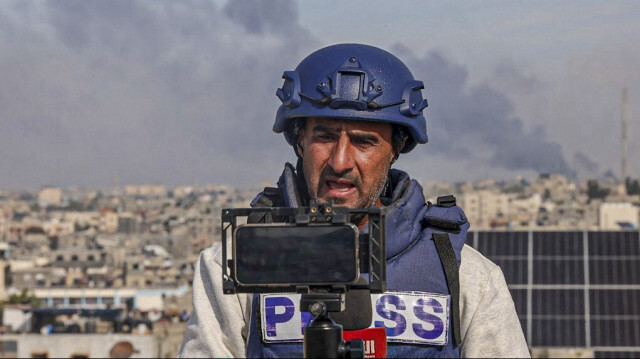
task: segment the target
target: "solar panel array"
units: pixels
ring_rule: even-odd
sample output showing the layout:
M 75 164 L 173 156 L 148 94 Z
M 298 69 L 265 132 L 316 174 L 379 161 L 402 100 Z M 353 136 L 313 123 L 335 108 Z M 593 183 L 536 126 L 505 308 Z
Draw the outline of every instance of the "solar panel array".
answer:
M 572 347 L 587 348 L 594 351 L 596 357 L 640 357 L 640 231 L 501 231 L 477 231 L 468 233 L 467 242 L 502 268 L 515 304 L 529 347 Z

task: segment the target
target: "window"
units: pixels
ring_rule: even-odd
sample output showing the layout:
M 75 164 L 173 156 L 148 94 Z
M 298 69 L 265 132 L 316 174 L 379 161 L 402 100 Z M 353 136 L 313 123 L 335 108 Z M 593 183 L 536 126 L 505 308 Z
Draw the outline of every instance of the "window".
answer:
M 69 305 L 73 306 L 82 304 L 81 303 L 81 298 L 69 298 Z
M 0 341 L 0 352 L 6 354 L 11 354 L 16 353 L 17 355 L 17 341 L 11 340 L 7 340 L 9 341 Z

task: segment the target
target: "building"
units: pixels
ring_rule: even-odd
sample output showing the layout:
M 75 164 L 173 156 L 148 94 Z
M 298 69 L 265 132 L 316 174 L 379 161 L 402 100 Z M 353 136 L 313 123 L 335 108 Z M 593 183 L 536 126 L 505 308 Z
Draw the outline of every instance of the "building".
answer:
M 101 213 L 98 230 L 104 233 L 115 233 L 118 231 L 119 219 L 119 215 L 116 213 L 108 209 L 104 209 Z
M 639 213 L 638 208 L 629 203 L 605 203 L 600 204 L 599 213 L 599 229 L 606 230 L 631 229 L 638 228 L 638 217 Z
M 4 242 L 0 242 L 0 302 L 6 299 L 5 285 L 6 283 L 5 273 L 7 266 L 6 257 L 8 257 L 9 245 Z
M 537 214 L 542 203 L 541 196 L 535 192 L 533 195 L 527 196 L 521 196 L 510 198 L 511 204 L 510 202 L 509 212 L 510 228 L 528 228 L 535 227 L 536 214 Z
M 509 224 L 511 213 L 511 199 L 509 194 L 502 193 L 492 190 L 477 190 L 479 191 L 467 192 L 460 196 L 460 204 L 465 210 L 466 215 L 473 228 L 492 228 L 501 227 L 506 228 Z
M 139 220 L 137 216 L 129 212 L 119 213 L 118 216 L 117 232 L 125 234 L 133 234 L 138 232 L 139 228 Z
M 5 334 L 0 339 L 0 356 L 5 357 L 34 358 L 107 358 L 111 357 L 152 358 L 158 357 L 158 348 L 160 344 L 156 338 L 151 336 L 124 334 L 81 334 L 81 338 L 76 334 L 55 334 L 51 335 L 31 334 Z M 125 354 L 116 354 L 121 352 Z
M 168 193 L 167 188 L 161 185 L 127 185 L 124 189 L 125 195 L 135 197 L 166 197 Z
M 73 223 L 74 226 L 81 228 L 92 226 L 97 228 L 100 222 L 100 217 L 99 213 L 95 212 L 85 212 L 69 211 L 65 211 L 63 218 L 65 222 Z
M 129 305 L 130 309 L 144 311 L 164 309 L 163 298 L 173 296 L 178 297 L 190 294 L 190 288 L 185 285 L 179 287 L 160 289 L 115 288 L 74 288 L 70 287 L 60 288 L 41 288 L 33 290 L 34 296 L 42 301 L 47 307 L 54 308 L 93 308 L 97 309 L 112 308 L 120 308 Z
M 49 236 L 58 236 L 72 234 L 75 230 L 74 223 L 65 221 L 61 221 L 57 219 L 52 219 L 52 220 L 44 222 L 42 226 L 45 233 Z
M 9 226 L 8 225 L 9 221 L 3 214 L 2 210 L 0 210 L 0 240 L 6 240 L 8 233 L 9 229 L 8 231 Z
M 63 196 L 61 188 L 53 187 L 46 187 L 41 190 L 38 195 L 38 203 L 41 207 L 54 206 L 60 206 L 62 203 L 62 198 Z

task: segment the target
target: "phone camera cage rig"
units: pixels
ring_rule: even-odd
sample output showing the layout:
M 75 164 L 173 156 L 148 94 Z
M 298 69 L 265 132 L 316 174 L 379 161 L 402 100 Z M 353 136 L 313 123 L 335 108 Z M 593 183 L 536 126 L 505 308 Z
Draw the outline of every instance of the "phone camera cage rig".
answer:
M 386 209 L 382 207 L 374 207 L 367 209 L 350 209 L 346 207 L 335 207 L 331 204 L 318 204 L 313 201 L 309 207 L 290 208 L 286 207 L 265 207 L 230 209 L 222 209 L 222 267 L 223 293 L 228 294 L 240 293 L 289 292 L 301 293 L 300 310 L 311 313 L 314 317 L 304 331 L 303 352 L 305 358 L 365 358 L 364 340 L 360 339 L 348 341 L 343 341 L 343 327 L 333 321 L 329 313 L 345 311 L 345 294 L 350 289 L 364 289 L 374 293 L 382 293 L 386 291 L 386 264 L 385 225 Z M 271 285 L 267 283 L 256 285 L 240 285 L 233 271 L 235 258 L 228 259 L 228 246 L 236 247 L 235 243 L 239 217 L 248 217 L 252 215 L 261 215 L 264 224 L 273 223 L 270 219 L 275 219 L 279 222 L 308 227 L 347 224 L 353 218 L 368 217 L 367 230 L 363 233 L 356 232 L 357 265 L 361 274 L 366 274 L 366 284 L 359 280 L 355 283 L 320 285 L 309 283 L 298 283 L 294 285 Z M 227 240 L 231 234 L 231 241 Z
M 352 209 L 345 207 L 335 206 L 331 203 L 327 204 L 321 204 L 312 202 L 309 207 L 300 207 L 294 208 L 284 207 L 227 208 L 222 210 L 221 226 L 222 232 L 222 270 L 223 290 L 225 294 L 242 293 L 272 293 L 276 292 L 303 293 L 338 293 L 343 294 L 350 289 L 368 289 L 373 293 L 382 293 L 386 291 L 386 264 L 385 227 L 386 207 L 372 207 L 368 209 Z M 261 215 L 266 220 L 261 224 L 274 223 L 288 223 L 296 226 L 337 225 L 350 223 L 353 218 L 368 217 L 367 230 L 358 234 L 359 248 L 358 252 L 360 272 L 368 274 L 366 283 L 346 284 L 340 284 L 328 286 L 320 286 L 301 284 L 288 286 L 264 284 L 256 285 L 242 285 L 237 281 L 233 271 L 235 258 L 229 258 L 230 251 L 229 246 L 234 246 L 236 230 L 239 226 L 239 218 L 247 218 L 251 215 Z

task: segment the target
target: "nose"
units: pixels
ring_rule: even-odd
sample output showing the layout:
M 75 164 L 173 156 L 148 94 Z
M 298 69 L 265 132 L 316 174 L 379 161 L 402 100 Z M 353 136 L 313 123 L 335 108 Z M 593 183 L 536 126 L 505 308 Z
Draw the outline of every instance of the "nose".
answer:
M 336 143 L 333 149 L 329 163 L 330 165 L 336 173 L 342 173 L 351 171 L 353 169 L 354 165 L 353 147 L 347 135 L 343 134 Z

